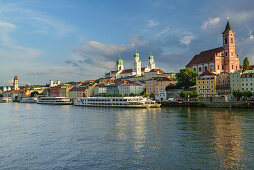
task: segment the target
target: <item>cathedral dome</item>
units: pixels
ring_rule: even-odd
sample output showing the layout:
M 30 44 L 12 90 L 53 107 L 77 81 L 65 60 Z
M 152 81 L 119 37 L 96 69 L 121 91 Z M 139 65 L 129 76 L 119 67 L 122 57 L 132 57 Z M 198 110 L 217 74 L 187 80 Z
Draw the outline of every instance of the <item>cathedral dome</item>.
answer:
M 119 58 L 116 62 L 117 65 L 123 65 L 123 61 L 119 56 Z
M 136 54 L 135 52 L 134 57 L 139 57 L 139 54 L 136 49 Z
M 151 55 L 150 54 L 149 59 L 153 59 L 155 58 Z

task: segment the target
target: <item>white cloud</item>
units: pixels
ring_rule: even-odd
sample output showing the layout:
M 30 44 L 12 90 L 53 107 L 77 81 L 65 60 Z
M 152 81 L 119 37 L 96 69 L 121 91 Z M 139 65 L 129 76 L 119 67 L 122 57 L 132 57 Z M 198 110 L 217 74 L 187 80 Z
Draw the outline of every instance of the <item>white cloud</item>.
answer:
M 156 33 L 155 38 L 158 38 L 164 35 L 169 32 L 170 28 L 169 27 L 162 30 L 157 34 Z
M 159 25 L 159 22 L 157 22 L 153 20 L 148 20 L 148 27 L 154 27 Z
M 195 40 L 195 36 L 193 35 L 186 35 L 188 36 L 184 36 L 180 41 L 182 44 L 189 45 L 194 38 Z
M 5 28 L 10 29 L 15 29 L 16 27 L 16 25 L 9 23 L 5 22 L 1 22 L 0 20 L 0 28 L 4 28 L 7 29 Z
M 209 27 L 211 27 L 219 23 L 220 22 L 220 18 L 218 17 L 214 17 L 216 18 L 210 18 L 206 21 L 205 21 L 201 27 L 202 30 L 205 30 Z

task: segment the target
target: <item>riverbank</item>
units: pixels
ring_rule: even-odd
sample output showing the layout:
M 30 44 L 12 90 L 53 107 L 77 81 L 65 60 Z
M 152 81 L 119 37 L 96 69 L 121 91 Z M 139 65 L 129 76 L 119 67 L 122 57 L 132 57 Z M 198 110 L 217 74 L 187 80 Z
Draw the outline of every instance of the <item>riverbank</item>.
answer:
M 237 101 L 221 102 L 207 102 L 189 101 L 164 101 L 166 102 L 161 102 L 161 106 L 164 107 L 201 107 L 218 108 L 239 108 L 250 109 L 254 109 L 254 101 L 242 102 L 244 101 Z

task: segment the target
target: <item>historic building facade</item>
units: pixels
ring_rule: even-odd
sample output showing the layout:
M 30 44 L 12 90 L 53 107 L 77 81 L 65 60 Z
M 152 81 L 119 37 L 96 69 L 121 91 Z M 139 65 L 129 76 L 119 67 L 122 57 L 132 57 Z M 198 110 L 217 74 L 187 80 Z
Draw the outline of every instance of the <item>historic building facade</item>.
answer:
M 13 84 L 14 90 L 19 90 L 18 79 L 17 75 L 16 77 L 15 75 Z
M 139 53 L 136 51 L 134 55 L 133 65 L 133 69 L 124 69 L 124 64 L 123 59 L 119 57 L 117 61 L 116 62 L 115 70 L 113 71 L 111 71 L 105 74 L 105 77 L 108 78 L 110 77 L 118 79 L 118 78 L 122 78 L 132 76 L 138 77 L 144 75 L 144 73 L 150 72 L 151 71 L 155 69 L 156 69 L 155 62 L 154 63 L 154 58 L 151 54 L 149 57 L 149 61 L 146 67 L 142 67 L 141 65 L 141 61 L 139 57 L 140 57 Z
M 199 75 L 208 70 L 220 75 L 221 72 L 224 72 L 231 73 L 237 70 L 240 70 L 240 63 L 238 55 L 235 52 L 235 32 L 231 27 L 230 23 L 229 22 L 229 18 L 227 18 L 227 24 L 225 29 L 223 33 L 222 32 L 223 38 L 223 47 L 221 47 L 205 51 L 203 51 L 199 54 L 194 56 L 190 62 L 185 66 L 198 72 Z

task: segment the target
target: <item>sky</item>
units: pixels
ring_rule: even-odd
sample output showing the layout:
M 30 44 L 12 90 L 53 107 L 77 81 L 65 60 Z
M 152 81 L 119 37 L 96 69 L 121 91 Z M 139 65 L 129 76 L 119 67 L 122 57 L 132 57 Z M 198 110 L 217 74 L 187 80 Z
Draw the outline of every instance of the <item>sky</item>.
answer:
M 241 63 L 245 56 L 249 58 L 250 64 L 254 64 L 254 0 L 169 0 L 109 0 L 105 1 L 100 0 L 0 0 L 0 85 L 10 85 L 15 75 L 17 75 L 21 84 L 45 84 L 52 80 L 59 80 L 63 82 L 88 80 L 103 77 L 105 72 L 114 70 L 119 54 L 124 61 L 125 68 L 132 68 L 133 56 L 137 48 L 143 67 L 147 65 L 150 53 L 154 56 L 156 66 L 167 72 L 177 72 L 187 64 L 195 54 L 199 54 L 202 51 L 222 46 L 222 33 L 225 28 L 227 17 L 229 15 L 232 28 L 236 33 L 236 52 L 239 56 Z

